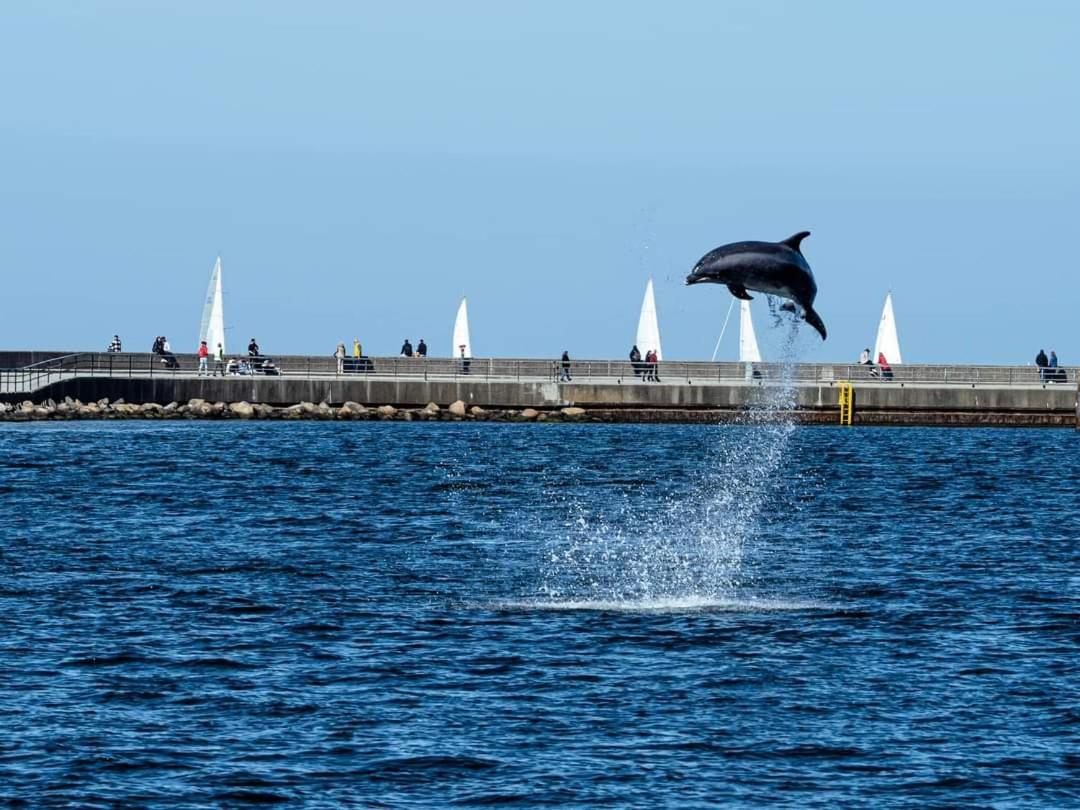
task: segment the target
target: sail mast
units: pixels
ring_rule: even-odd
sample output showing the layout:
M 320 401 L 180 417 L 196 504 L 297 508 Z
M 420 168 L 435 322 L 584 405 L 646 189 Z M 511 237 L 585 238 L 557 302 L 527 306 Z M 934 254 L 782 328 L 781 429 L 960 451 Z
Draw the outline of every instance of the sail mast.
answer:
M 761 363 L 761 356 L 753 325 L 749 301 L 740 300 L 740 331 L 739 358 L 740 362 L 746 362 Z
M 451 357 L 458 357 L 472 358 L 472 351 L 468 321 L 467 298 L 463 297 L 460 303 L 455 322 L 453 334 L 453 343 Z
M 877 362 L 879 356 L 883 354 L 889 364 L 898 364 L 903 363 L 898 337 L 892 300 L 891 291 L 886 297 L 877 334 L 872 361 Z
M 209 351 L 214 354 L 219 343 L 225 352 L 225 336 L 223 310 L 222 275 L 221 257 L 217 256 L 207 291 L 200 328 L 199 341 L 206 341 Z
M 657 360 L 662 360 L 662 349 L 652 279 L 650 278 L 647 284 L 640 313 L 636 336 L 636 344 L 643 357 L 650 351 L 656 351 Z

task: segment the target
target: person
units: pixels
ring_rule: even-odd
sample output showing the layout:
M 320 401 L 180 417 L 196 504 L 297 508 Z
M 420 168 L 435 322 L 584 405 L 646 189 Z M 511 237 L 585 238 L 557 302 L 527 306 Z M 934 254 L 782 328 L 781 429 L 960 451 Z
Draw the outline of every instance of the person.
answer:
M 362 355 L 362 347 L 360 342 L 358 338 L 354 338 L 353 351 L 353 359 L 359 359 Z
M 1040 349 L 1035 359 L 1035 363 L 1039 370 L 1040 381 L 1045 382 L 1047 377 L 1046 368 L 1048 367 L 1049 363 L 1048 359 L 1043 349 Z
M 269 358 L 264 358 L 259 367 L 260 372 L 265 375 L 276 376 L 280 376 L 280 371 Z
M 240 375 L 250 375 L 252 371 L 251 365 L 247 359 L 241 359 L 238 368 L 237 373 Z
M 201 375 L 208 372 L 208 362 L 209 352 L 207 347 L 207 343 L 204 339 L 200 344 L 198 351 L 198 374 Z
M 461 370 L 461 374 L 469 374 L 470 372 L 471 359 L 466 356 L 466 346 L 462 345 L 460 348 Z
M 115 335 L 110 343 L 107 351 L 110 353 L 119 353 L 122 351 L 120 339 L 118 335 Z
M 256 357 L 260 355 L 260 348 L 257 343 L 254 337 L 252 337 L 247 348 L 249 356 Z
M 151 351 L 154 354 L 158 355 L 163 354 L 164 337 L 160 336 L 156 336 L 153 343 Z
M 893 379 L 893 372 L 883 353 L 879 352 L 877 362 L 882 379 L 889 380 Z
M 568 351 L 564 350 L 561 356 L 561 370 L 559 380 L 560 382 L 564 381 L 569 382 L 572 380 L 570 373 L 571 363 Z
M 166 368 L 175 369 L 179 369 L 179 364 L 171 349 L 171 345 L 166 337 L 162 335 L 161 340 L 161 347 L 162 363 Z
M 406 357 L 413 357 L 413 348 L 409 340 L 406 338 L 400 351 L 400 355 Z
M 336 358 L 337 364 L 337 373 L 341 375 L 344 371 L 344 362 L 346 355 L 345 343 L 339 342 L 336 348 L 333 356 Z
M 215 364 L 213 376 L 217 376 L 220 371 L 221 376 L 225 376 L 225 356 L 222 343 L 218 341 L 214 354 Z
M 646 379 L 656 382 L 660 381 L 658 374 L 658 356 L 655 349 L 651 349 L 646 353 L 645 362 Z
M 629 356 L 633 371 L 636 377 L 640 377 L 642 374 L 641 354 L 636 344 L 632 346 Z
M 426 358 L 428 350 L 428 348 L 423 338 L 421 338 L 417 346 L 416 351 L 417 356 L 421 358 Z
M 865 348 L 859 355 L 858 363 L 861 365 L 871 365 L 871 353 L 869 348 Z
M 1052 382 L 1066 382 L 1066 375 L 1064 369 L 1059 369 L 1059 362 L 1055 351 L 1051 349 L 1048 365 L 1048 380 Z
M 239 372 L 239 368 L 240 362 L 237 358 L 233 358 L 229 360 L 226 369 L 226 373 L 229 375 L 237 375 Z

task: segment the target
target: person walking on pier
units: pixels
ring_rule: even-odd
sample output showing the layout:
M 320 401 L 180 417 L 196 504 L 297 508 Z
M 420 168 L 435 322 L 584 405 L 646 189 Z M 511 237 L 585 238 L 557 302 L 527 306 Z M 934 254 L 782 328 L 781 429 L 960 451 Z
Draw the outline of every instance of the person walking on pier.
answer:
M 1041 382 L 1045 382 L 1047 377 L 1046 369 L 1049 365 L 1048 359 L 1043 349 L 1040 349 L 1035 359 L 1035 363 L 1039 370 L 1039 377 Z
M 222 342 L 218 342 L 214 352 L 215 365 L 213 375 L 216 376 L 220 373 L 223 378 L 225 375 L 225 355 Z
M 400 351 L 400 356 L 407 357 L 413 357 L 413 349 L 412 345 L 408 339 L 406 338 Z
M 336 358 L 337 364 L 337 374 L 341 374 L 344 373 L 344 363 L 346 355 L 346 350 L 344 342 L 339 342 L 336 348 L 333 356 Z
M 428 348 L 423 338 L 421 338 L 416 348 L 416 355 L 421 358 L 426 358 L 428 352 Z
M 561 356 L 560 364 L 561 368 L 559 380 L 561 382 L 569 382 L 573 379 L 570 374 L 571 362 L 568 352 L 565 349 Z
M 355 337 L 353 347 L 353 358 L 358 359 L 362 357 L 362 347 L 360 342 L 358 338 Z
M 208 361 L 209 353 L 206 341 L 204 340 L 200 342 L 200 346 L 198 350 L 198 375 L 203 375 L 204 373 L 208 373 Z

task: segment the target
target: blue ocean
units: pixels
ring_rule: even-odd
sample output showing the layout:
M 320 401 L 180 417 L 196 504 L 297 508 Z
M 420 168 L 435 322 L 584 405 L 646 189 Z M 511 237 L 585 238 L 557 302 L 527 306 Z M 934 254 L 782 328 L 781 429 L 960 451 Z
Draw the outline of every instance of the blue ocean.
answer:
M 13 806 L 190 807 L 279 803 L 299 807 L 559 806 L 564 807 L 1080 807 L 1080 453 L 1072 431 L 819 428 L 752 422 L 738 426 L 168 422 L 0 424 L 0 800 Z

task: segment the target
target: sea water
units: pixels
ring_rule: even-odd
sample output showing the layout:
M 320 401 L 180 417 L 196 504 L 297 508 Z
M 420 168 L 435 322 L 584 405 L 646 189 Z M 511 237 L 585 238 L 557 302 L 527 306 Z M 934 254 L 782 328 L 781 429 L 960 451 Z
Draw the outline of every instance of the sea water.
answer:
M 738 426 L 168 422 L 0 424 L 0 800 L 32 806 L 194 806 L 284 802 L 299 806 L 842 806 L 1078 806 L 1078 705 L 1080 454 L 1072 431 L 803 428 L 750 419 Z

